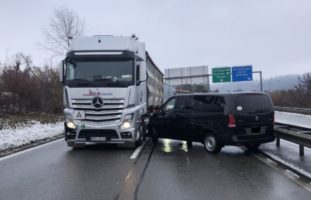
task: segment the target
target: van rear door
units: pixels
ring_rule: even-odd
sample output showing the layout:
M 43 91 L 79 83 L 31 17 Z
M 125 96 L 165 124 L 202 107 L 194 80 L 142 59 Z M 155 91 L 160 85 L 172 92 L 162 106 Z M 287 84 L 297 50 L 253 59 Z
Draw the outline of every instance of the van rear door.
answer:
M 233 95 L 233 99 L 231 107 L 231 113 L 234 115 L 236 123 L 236 127 L 245 133 L 267 133 L 267 128 L 269 129 L 273 128 L 274 118 L 274 110 L 272 101 L 269 95 L 262 93 L 244 93 L 242 94 L 237 94 Z

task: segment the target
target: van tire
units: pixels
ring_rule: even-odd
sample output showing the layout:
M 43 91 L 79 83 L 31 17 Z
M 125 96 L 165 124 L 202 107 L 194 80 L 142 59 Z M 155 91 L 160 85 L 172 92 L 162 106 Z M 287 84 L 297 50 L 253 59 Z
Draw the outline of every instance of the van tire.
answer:
M 219 141 L 215 135 L 213 134 L 206 134 L 204 138 L 204 141 L 203 142 L 205 150 L 209 153 L 217 154 L 221 150 L 222 146 L 219 142 Z
M 258 151 L 258 149 L 260 145 L 261 144 L 246 144 L 245 146 L 249 151 L 254 152 Z

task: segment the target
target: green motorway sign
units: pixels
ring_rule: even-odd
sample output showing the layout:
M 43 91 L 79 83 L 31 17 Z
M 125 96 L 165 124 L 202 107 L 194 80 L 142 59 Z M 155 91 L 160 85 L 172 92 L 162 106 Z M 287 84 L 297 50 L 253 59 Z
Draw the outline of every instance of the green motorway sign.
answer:
M 220 68 L 213 68 L 212 71 L 212 75 L 213 83 L 226 82 L 231 82 L 231 68 L 229 67 L 222 67 Z

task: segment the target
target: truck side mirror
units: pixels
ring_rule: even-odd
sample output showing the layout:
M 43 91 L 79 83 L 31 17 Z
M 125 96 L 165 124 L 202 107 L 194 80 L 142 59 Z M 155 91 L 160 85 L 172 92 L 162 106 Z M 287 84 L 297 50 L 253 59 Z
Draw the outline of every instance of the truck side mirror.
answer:
M 147 81 L 145 80 L 139 80 L 137 81 L 136 82 L 136 86 L 139 86 L 141 83 Z

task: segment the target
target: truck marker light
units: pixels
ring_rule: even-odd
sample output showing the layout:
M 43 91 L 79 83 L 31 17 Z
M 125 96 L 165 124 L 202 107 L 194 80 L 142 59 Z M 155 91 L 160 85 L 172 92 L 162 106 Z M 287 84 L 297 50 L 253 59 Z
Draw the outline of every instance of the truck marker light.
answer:
M 229 118 L 228 125 L 229 128 L 232 128 L 236 127 L 236 123 L 235 116 L 233 114 L 229 114 Z

